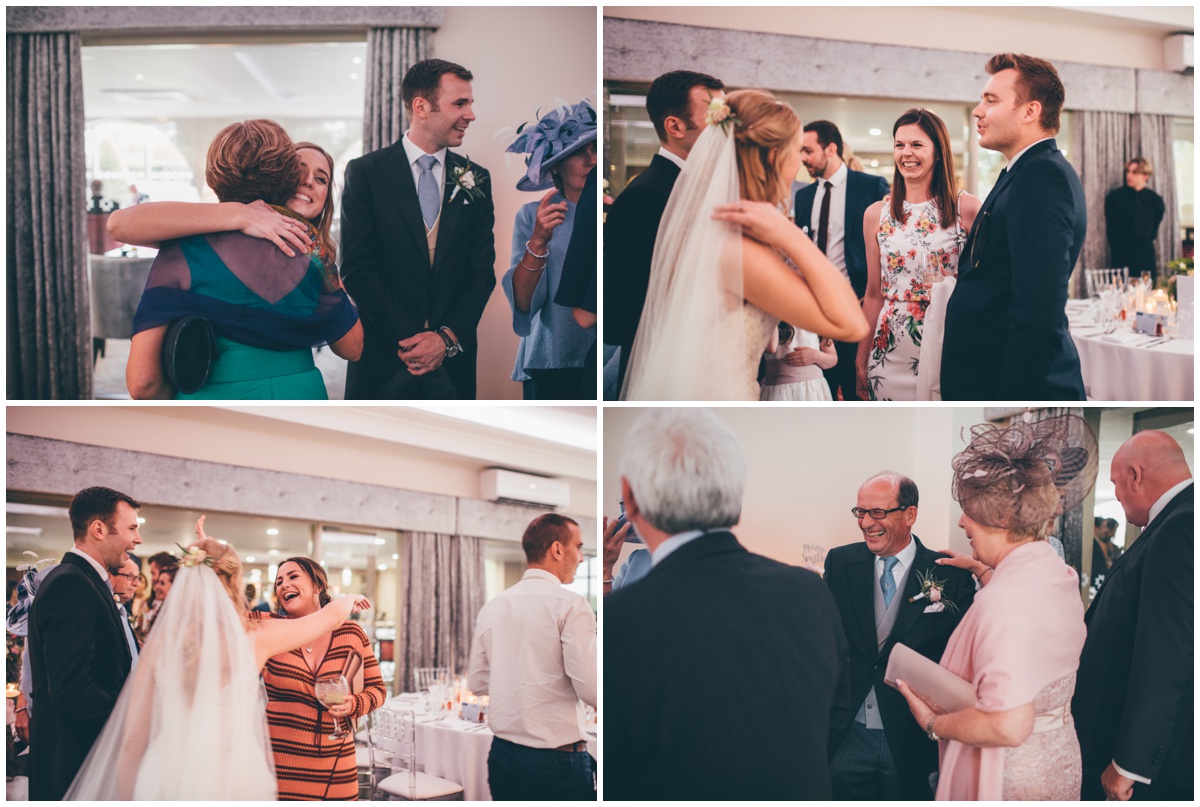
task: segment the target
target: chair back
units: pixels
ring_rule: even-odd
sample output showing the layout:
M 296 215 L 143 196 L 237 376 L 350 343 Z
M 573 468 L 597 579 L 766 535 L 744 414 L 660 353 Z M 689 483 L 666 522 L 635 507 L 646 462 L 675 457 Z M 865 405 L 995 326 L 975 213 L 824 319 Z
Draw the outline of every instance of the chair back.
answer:
M 415 716 L 412 711 L 397 711 L 384 707 L 375 710 L 369 714 L 369 747 L 371 754 L 372 767 L 386 767 L 394 773 L 408 773 L 408 799 L 414 801 L 416 792 L 416 743 Z
M 1123 288 L 1128 281 L 1129 271 L 1128 266 L 1118 268 L 1103 268 L 1085 269 L 1085 280 L 1088 297 L 1096 297 L 1102 289 L 1108 288 L 1118 282 Z

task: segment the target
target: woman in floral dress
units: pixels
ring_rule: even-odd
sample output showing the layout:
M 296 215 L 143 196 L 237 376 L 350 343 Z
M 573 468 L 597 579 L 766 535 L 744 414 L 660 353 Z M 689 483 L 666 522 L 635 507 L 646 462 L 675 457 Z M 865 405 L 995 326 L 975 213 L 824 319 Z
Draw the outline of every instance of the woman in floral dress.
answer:
M 964 192 L 955 193 L 954 163 L 946 126 L 940 118 L 926 109 L 910 109 L 893 126 L 895 168 L 891 194 L 867 209 L 864 218 L 868 272 L 864 312 L 869 322 L 876 323 L 872 335 L 860 342 L 857 358 L 858 388 L 873 400 L 915 400 L 922 330 L 934 274 L 956 276 L 959 253 L 980 207 L 979 199 Z M 925 276 L 924 265 L 929 265 L 929 280 Z

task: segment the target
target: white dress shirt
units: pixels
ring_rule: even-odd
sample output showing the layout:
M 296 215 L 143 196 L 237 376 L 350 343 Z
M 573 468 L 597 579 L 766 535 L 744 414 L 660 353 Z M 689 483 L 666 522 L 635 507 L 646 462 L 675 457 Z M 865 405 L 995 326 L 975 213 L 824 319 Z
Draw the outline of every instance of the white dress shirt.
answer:
M 410 166 L 415 188 L 418 185 L 422 171 L 416 160 L 427 154 L 422 148 L 414 143 L 407 132 L 403 136 L 402 141 L 406 156 Z M 443 148 L 431 154 L 438 160 L 432 168 L 431 172 L 439 188 L 444 188 L 445 168 L 447 153 L 447 149 Z M 445 194 L 439 194 L 440 199 Z
M 541 569 L 527 569 L 520 581 L 484 605 L 477 618 L 470 656 L 468 686 L 476 695 L 489 694 L 488 722 L 495 736 L 523 746 L 535 748 L 556 748 L 583 740 L 585 729 L 580 701 L 594 707 L 597 701 L 597 635 L 595 618 L 585 598 L 563 588 L 556 575 Z
M 81 551 L 77 547 L 73 547 L 67 551 L 85 559 L 96 571 L 102 580 L 107 584 L 110 591 L 112 591 L 112 581 L 107 570 L 102 564 L 89 555 Z
M 1030 149 L 1042 142 L 1054 139 L 1052 135 L 1051 137 L 1043 138 L 1031 144 L 1012 157 L 1007 163 L 1005 167 L 1006 170 L 1010 170 L 1015 164 L 1020 157 Z
M 810 219 L 809 235 L 812 241 L 817 244 L 821 209 L 826 191 L 825 186 L 826 181 L 832 184 L 828 225 L 828 236 L 826 240 L 826 257 L 848 278 L 845 262 L 845 247 L 844 243 L 848 169 L 844 163 L 829 179 L 819 179 Z
M 651 552 L 651 564 L 655 566 L 676 550 L 704 534 L 704 530 L 690 530 L 670 536 Z
M 657 153 L 675 164 L 682 170 L 686 165 L 685 159 L 678 156 L 664 147 L 660 147 Z

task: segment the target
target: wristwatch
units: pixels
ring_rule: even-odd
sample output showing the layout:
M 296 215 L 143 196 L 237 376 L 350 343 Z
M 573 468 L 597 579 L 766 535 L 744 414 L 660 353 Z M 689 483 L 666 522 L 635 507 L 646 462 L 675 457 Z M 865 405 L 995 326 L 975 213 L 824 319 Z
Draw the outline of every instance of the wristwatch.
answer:
M 442 326 L 434 332 L 439 335 L 446 345 L 446 351 L 443 359 L 451 358 L 462 352 L 461 345 L 452 338 L 447 331 L 446 326 Z

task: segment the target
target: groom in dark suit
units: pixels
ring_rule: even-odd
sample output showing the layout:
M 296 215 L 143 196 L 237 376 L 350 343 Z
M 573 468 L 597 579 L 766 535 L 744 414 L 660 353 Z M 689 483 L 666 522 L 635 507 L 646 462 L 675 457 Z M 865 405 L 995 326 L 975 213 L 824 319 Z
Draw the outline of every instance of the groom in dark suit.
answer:
M 96 486 L 77 493 L 69 508 L 75 544 L 40 584 L 30 612 L 28 640 L 33 704 L 30 725 L 30 800 L 62 800 L 113 708 L 133 662 L 123 625 L 124 611 L 115 603 L 107 574 L 119 572 L 133 549 L 141 543 L 136 501 L 121 492 Z
M 850 646 L 851 703 L 856 715 L 832 757 L 833 799 L 869 801 L 932 800 L 934 793 L 929 776 L 938 769 L 938 747 L 912 717 L 903 695 L 883 682 L 892 648 L 900 642 L 937 663 L 950 637 L 975 596 L 975 585 L 968 571 L 934 563 L 941 555 L 928 549 L 910 532 L 918 513 L 918 488 L 910 478 L 886 472 L 866 481 L 860 489 L 854 511 L 864 542 L 833 548 L 825 559 L 825 578 L 837 604 Z M 911 602 L 922 590 L 923 575 L 942 583 L 939 604 L 927 597 Z
M 1114 454 L 1111 471 L 1117 497 L 1129 522 L 1145 529 L 1112 565 L 1085 616 L 1088 635 L 1081 655 L 1072 707 L 1083 765 L 1082 798 L 1086 800 L 1194 800 L 1194 556 L 1195 552 L 1194 483 L 1182 449 L 1167 433 L 1145 430 L 1128 439 Z
M 357 305 L 365 332 L 362 358 L 348 366 L 346 399 L 475 399 L 476 391 L 477 326 L 495 283 L 494 212 L 488 171 L 447 149 L 461 145 L 467 128 L 473 120 L 472 72 L 451 62 L 432 59 L 416 63 L 404 76 L 401 91 L 410 127 L 400 141 L 347 163 L 342 201 L 342 275 L 346 289 Z
M 605 297 L 604 342 L 621 348 L 617 390 L 622 388 L 630 352 L 638 329 L 648 287 L 651 262 L 660 222 L 672 189 L 692 147 L 705 126 L 705 113 L 711 98 L 724 97 L 724 84 L 713 76 L 679 69 L 662 75 L 652 82 L 646 97 L 646 108 L 661 144 L 650 164 L 618 195 L 605 219 L 604 292 Z
M 1086 234 L 1087 224 L 1084 193 L 1078 175 L 1059 150 L 1053 137 L 1057 130 L 1066 92 L 1052 63 L 1031 56 L 1005 53 L 994 56 L 985 67 L 991 77 L 974 112 L 981 147 L 1001 152 L 1009 162 L 978 213 L 960 258 L 957 283 L 947 307 L 941 370 L 941 392 L 944 400 L 1020 401 L 1086 399 L 1078 355 L 1069 333 L 1065 311 L 1069 280 Z
M 842 159 L 843 141 L 836 124 L 819 119 L 804 126 L 801 158 L 807 171 L 816 181 L 800 189 L 795 197 L 795 223 L 808 232 L 818 247 L 848 278 L 861 304 L 866 291 L 867 271 L 863 225 L 866 209 L 889 193 L 888 184 L 883 178 L 849 169 Z M 859 343 L 833 342 L 838 358 L 837 365 L 823 372 L 835 400 L 840 389 L 844 401 L 858 400 L 855 362 Z
M 709 410 L 659 408 L 645 411 L 628 433 L 620 459 L 621 484 L 626 516 L 650 549 L 652 569 L 643 579 L 609 595 L 605 601 L 604 680 L 610 694 L 605 713 L 604 785 L 606 798 L 616 800 L 661 800 L 830 799 L 831 793 L 828 753 L 832 734 L 842 732 L 849 717 L 849 677 L 846 667 L 846 642 L 833 598 L 815 573 L 748 552 L 729 529 L 739 521 L 746 474 L 745 461 L 735 435 Z

